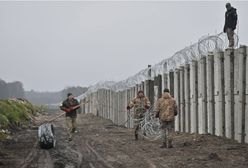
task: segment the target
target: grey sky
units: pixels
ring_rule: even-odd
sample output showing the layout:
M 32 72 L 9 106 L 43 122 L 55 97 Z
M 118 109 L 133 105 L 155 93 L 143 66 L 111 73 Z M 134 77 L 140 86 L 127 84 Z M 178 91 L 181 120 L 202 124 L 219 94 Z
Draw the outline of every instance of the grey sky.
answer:
M 223 30 L 225 7 L 225 2 L 163 2 L 158 2 L 0 2 L 0 77 L 8 82 L 17 80 L 22 81 L 26 90 L 34 89 L 40 91 L 56 91 L 68 86 L 78 85 L 83 86 L 87 86 L 103 80 L 121 80 L 126 78 L 145 68 L 149 64 L 154 64 L 172 55 L 177 51 L 192 43 L 197 41 L 203 35 L 219 33 Z M 240 38 L 240 44 L 244 44 L 248 45 L 248 9 L 248 2 L 235 2 L 231 3 L 237 10 L 239 18 L 238 34 Z

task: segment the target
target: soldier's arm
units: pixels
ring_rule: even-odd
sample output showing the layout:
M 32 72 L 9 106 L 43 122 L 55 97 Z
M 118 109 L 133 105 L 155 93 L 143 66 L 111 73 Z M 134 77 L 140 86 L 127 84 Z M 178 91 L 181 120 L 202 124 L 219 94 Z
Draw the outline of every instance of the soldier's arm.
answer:
M 151 105 L 151 103 L 147 97 L 145 98 L 146 100 L 146 105 L 150 107 Z
M 160 106 L 159 99 L 155 104 L 154 113 L 155 111 L 155 117 L 159 117 L 160 110 Z
M 135 104 L 135 98 L 132 100 L 131 100 L 128 106 L 131 108 L 133 108 Z
M 66 106 L 65 100 L 60 107 L 61 110 L 65 112 L 70 112 L 70 109 L 67 107 Z

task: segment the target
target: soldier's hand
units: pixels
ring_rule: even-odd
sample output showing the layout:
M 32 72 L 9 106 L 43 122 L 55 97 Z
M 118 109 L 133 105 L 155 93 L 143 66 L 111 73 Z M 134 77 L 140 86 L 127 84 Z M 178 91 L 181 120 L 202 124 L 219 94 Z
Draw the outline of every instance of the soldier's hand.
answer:
M 126 109 L 129 110 L 132 108 L 129 106 L 128 105 Z
M 159 118 L 159 113 L 156 113 L 155 116 L 155 118 Z

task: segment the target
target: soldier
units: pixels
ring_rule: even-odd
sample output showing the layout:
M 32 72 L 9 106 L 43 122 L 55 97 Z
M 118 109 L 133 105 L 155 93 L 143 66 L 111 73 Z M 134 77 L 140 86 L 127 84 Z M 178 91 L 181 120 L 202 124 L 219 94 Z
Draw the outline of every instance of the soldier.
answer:
M 238 15 L 237 17 L 236 9 L 232 7 L 230 3 L 226 3 L 226 8 L 227 10 L 225 14 L 225 23 L 223 31 L 226 33 L 227 33 L 227 35 L 229 42 L 229 47 L 232 48 L 234 47 L 234 30 L 236 29 L 237 21 Z
M 131 101 L 127 107 L 127 110 L 129 110 L 134 107 L 134 116 L 133 114 L 134 128 L 135 140 L 138 140 L 138 131 L 140 128 L 140 122 L 142 119 L 146 110 L 150 108 L 150 102 L 148 98 L 146 97 L 145 96 L 143 91 L 138 91 L 137 97 L 136 97 Z
M 72 94 L 73 93 L 69 93 L 67 94 L 67 98 L 64 102 L 63 100 L 62 106 L 60 106 L 60 109 L 66 112 L 66 124 L 68 128 L 68 132 L 69 136 L 68 140 L 71 141 L 72 139 L 72 133 L 75 133 L 76 131 L 76 123 L 77 113 L 77 109 L 80 108 L 79 102 L 76 100 Z
M 172 97 L 169 92 L 169 89 L 164 89 L 164 92 L 162 96 L 156 103 L 155 109 L 155 113 L 156 117 L 160 119 L 162 134 L 162 139 L 163 143 L 162 146 L 159 147 L 163 148 L 172 148 L 172 138 L 170 134 L 173 128 L 174 119 L 177 114 L 177 108 L 176 101 Z

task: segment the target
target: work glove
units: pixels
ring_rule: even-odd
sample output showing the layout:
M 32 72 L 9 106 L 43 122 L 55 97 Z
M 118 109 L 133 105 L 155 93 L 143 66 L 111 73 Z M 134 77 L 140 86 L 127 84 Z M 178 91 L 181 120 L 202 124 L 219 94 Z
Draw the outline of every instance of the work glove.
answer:
M 147 105 L 146 106 L 145 104 L 145 108 L 148 109 L 151 107 Z
M 129 110 L 132 108 L 129 106 L 128 105 L 126 109 Z
M 178 115 L 178 111 L 176 109 L 174 112 L 174 116 L 177 116 Z

